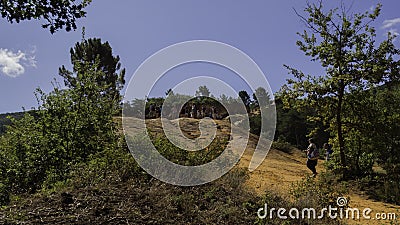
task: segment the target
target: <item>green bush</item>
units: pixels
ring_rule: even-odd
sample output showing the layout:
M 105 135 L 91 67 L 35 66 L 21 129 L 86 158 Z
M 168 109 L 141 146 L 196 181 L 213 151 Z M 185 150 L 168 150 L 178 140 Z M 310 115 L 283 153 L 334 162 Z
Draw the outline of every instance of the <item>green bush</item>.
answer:
M 306 208 L 314 208 L 316 212 L 320 212 L 322 208 L 326 208 L 329 206 L 338 207 L 337 202 L 338 197 L 345 197 L 348 201 L 347 190 L 345 184 L 337 183 L 332 174 L 328 173 L 323 173 L 319 175 L 319 180 L 311 177 L 306 177 L 300 181 L 293 183 L 291 188 L 290 193 L 294 199 L 294 206 L 299 209 Z M 322 220 L 318 220 L 318 223 L 323 224 L 336 224 L 339 222 L 327 217 L 326 215 Z
M 44 185 L 49 187 L 56 183 L 68 179 L 71 170 L 74 165 L 87 162 L 92 155 L 103 152 L 104 149 L 114 150 L 118 140 L 118 136 L 115 123 L 113 121 L 113 113 L 117 111 L 116 100 L 111 101 L 109 96 L 103 94 L 106 84 L 97 84 L 97 78 L 105 73 L 96 69 L 97 63 L 82 62 L 74 66 L 82 72 L 78 75 L 79 85 L 66 89 L 61 89 L 59 85 L 54 84 L 54 90 L 48 94 L 39 89 L 35 93 L 38 100 L 39 108 L 35 111 L 26 112 L 21 119 L 11 118 L 12 124 L 7 127 L 6 133 L 0 137 L 0 158 L 8 160 L 2 160 L 0 167 L 2 167 L 0 181 L 13 194 L 28 193 L 33 193 Z
M 100 185 L 98 184 L 125 182 L 131 179 L 147 179 L 150 177 L 136 162 L 130 152 L 124 149 L 120 149 L 107 149 L 102 152 L 97 153 L 90 156 L 88 161 L 76 164 L 70 174 L 74 188 L 79 188 Z
M 99 159 L 92 164 L 80 167 L 80 172 L 75 174 L 70 183 L 60 189 L 54 189 L 55 192 L 46 192 L 39 195 L 29 196 L 30 201 L 23 201 L 15 202 L 7 208 L 0 211 L 0 217 L 10 224 L 27 222 L 35 224 L 39 223 L 44 224 L 84 222 L 113 223 L 132 221 L 143 224 L 254 224 L 257 220 L 256 210 L 263 206 L 262 198 L 255 195 L 243 185 L 248 177 L 246 169 L 234 169 L 221 178 L 206 185 L 191 187 L 183 187 L 166 184 L 154 179 L 140 180 L 137 174 L 127 181 L 116 180 L 114 176 L 104 176 L 94 182 L 95 187 L 87 185 L 93 181 L 90 175 L 95 175 L 93 170 L 97 164 L 101 170 L 107 163 L 98 163 L 103 160 L 101 155 Z M 62 197 L 67 189 L 71 191 L 66 195 L 72 195 L 73 203 L 68 204 L 62 203 Z M 109 175 L 118 173 L 115 168 L 111 168 Z M 39 208 L 43 208 L 47 210 L 38 210 L 36 214 L 28 213 Z M 127 157 L 120 154 L 114 161 Z M 84 185 L 73 185 L 81 181 Z M 88 173 L 80 173 L 86 169 Z M 278 221 L 272 224 L 280 224 Z
M 399 205 L 400 203 L 400 182 L 399 180 L 395 180 L 389 179 L 384 181 L 383 186 L 377 190 L 378 194 L 380 191 L 381 196 L 383 197 L 382 200 L 386 202 L 393 203 Z
M 203 149 L 199 151 L 189 151 L 182 149 L 171 143 L 165 135 L 162 135 L 151 133 L 150 136 L 152 143 L 158 152 L 167 159 L 175 163 L 187 166 L 192 166 L 201 165 L 207 163 L 211 161 L 220 155 L 225 149 L 227 145 L 228 141 L 226 138 L 221 137 L 217 137 L 212 141 L 210 145 Z M 142 141 L 142 137 L 140 135 L 128 140 L 131 142 L 129 145 L 140 149 L 147 148 L 151 148 L 151 146 L 142 146 L 145 142 Z
M 257 135 L 260 135 L 261 131 L 261 114 L 258 114 L 254 115 L 250 115 L 249 117 L 250 133 Z
M 280 140 L 276 141 L 275 140 L 272 144 L 272 148 L 275 149 L 288 153 L 289 153 L 293 150 L 293 146 L 290 143 Z
M 10 201 L 10 195 L 9 191 L 8 186 L 0 182 L 0 206 L 5 205 L 7 205 Z
M 386 202 L 394 204 L 400 204 L 400 181 L 389 176 L 382 174 L 374 174 L 374 175 L 362 177 L 356 181 L 360 190 L 364 191 L 368 194 L 370 198 L 380 201 Z

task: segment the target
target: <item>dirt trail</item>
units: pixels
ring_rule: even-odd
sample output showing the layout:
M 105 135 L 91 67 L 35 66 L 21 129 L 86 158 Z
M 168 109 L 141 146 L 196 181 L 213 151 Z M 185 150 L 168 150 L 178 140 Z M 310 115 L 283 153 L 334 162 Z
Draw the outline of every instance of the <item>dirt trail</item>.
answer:
M 263 163 L 254 171 L 250 173 L 250 177 L 246 184 L 254 189 L 256 193 L 260 195 L 264 194 L 268 189 L 284 195 L 287 194 L 292 183 L 300 180 L 311 173 L 305 165 L 306 159 L 301 151 L 296 150 L 289 154 L 275 149 L 271 149 Z M 355 193 L 349 193 L 349 207 L 355 208 L 356 206 L 361 212 L 365 208 L 373 209 L 370 215 L 373 219 L 377 213 L 395 213 L 400 219 L 400 206 L 385 203 L 372 200 L 366 196 Z M 253 154 L 254 148 L 257 142 L 256 136 L 251 135 L 249 141 L 248 147 L 244 153 L 238 165 L 247 168 Z M 199 131 L 196 126 L 191 125 L 197 120 L 185 118 L 181 119 L 180 126 L 183 132 L 194 137 L 200 135 Z M 362 219 L 358 220 L 346 220 L 345 222 L 349 224 L 400 224 L 398 221 L 370 219 L 371 220 Z M 216 121 L 218 128 L 217 135 L 229 135 L 229 120 L 220 120 Z M 162 128 L 160 120 L 146 120 L 149 129 L 158 132 L 162 132 Z M 319 160 L 317 167 L 317 171 L 324 171 L 323 160 Z
M 296 150 L 290 154 L 273 149 L 271 149 L 266 158 L 258 168 L 250 174 L 250 178 L 247 183 L 252 188 L 260 195 L 264 194 L 268 189 L 284 195 L 287 194 L 292 183 L 301 180 L 306 175 L 311 175 L 311 173 L 305 165 L 306 159 L 300 150 Z M 369 224 L 373 225 L 390 224 L 400 224 L 399 220 L 379 220 L 374 218 L 383 214 L 376 215 L 379 213 L 385 213 L 386 216 L 390 216 L 386 213 L 394 213 L 400 218 L 400 206 L 381 202 L 368 199 L 368 196 L 351 193 L 348 195 L 349 199 L 349 207 L 359 209 L 362 214 L 362 209 L 369 208 L 373 210 L 370 212 L 371 219 L 363 219 L 360 213 L 360 220 L 345 220 L 346 223 L 351 224 Z M 240 166 L 247 167 L 252 156 L 253 149 L 247 149 L 238 165 Z M 324 171 L 323 160 L 319 160 L 317 167 L 317 171 Z

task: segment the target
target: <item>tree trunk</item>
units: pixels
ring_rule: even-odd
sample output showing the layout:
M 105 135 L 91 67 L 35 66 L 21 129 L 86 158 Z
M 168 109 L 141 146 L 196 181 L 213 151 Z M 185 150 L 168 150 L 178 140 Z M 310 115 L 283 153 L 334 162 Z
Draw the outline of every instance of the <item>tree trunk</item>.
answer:
M 342 128 L 342 120 L 341 116 L 342 112 L 342 105 L 344 94 L 344 82 L 343 79 L 339 80 L 338 102 L 338 103 L 336 115 L 337 129 L 337 131 L 339 146 L 340 160 L 342 168 L 343 179 L 347 178 L 347 164 L 346 160 L 344 144 L 344 140 Z
M 361 150 L 361 142 L 359 138 L 358 143 L 358 147 L 355 159 L 355 167 L 356 169 L 355 174 L 359 175 L 360 174 L 362 173 L 360 165 L 360 158 L 362 153 Z

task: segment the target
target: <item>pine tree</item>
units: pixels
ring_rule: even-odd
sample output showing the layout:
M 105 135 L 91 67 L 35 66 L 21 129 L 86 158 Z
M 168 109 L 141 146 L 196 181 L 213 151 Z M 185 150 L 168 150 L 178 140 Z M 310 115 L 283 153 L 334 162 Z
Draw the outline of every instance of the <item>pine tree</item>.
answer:
M 95 79 L 97 85 L 104 88 L 100 92 L 101 95 L 106 96 L 109 100 L 118 104 L 121 100 L 120 91 L 125 83 L 125 69 L 121 69 L 121 65 L 119 56 L 113 56 L 111 47 L 108 42 L 102 43 L 100 38 L 92 38 L 90 39 L 85 39 L 75 44 L 74 48 L 71 48 L 70 52 L 71 56 L 71 62 L 73 65 L 73 72 L 69 71 L 63 66 L 59 69 L 59 73 L 64 79 L 65 85 L 70 88 L 75 88 L 83 84 L 85 71 L 82 70 L 83 64 L 88 63 L 91 65 L 96 65 L 97 70 L 103 73 L 97 73 L 98 76 Z

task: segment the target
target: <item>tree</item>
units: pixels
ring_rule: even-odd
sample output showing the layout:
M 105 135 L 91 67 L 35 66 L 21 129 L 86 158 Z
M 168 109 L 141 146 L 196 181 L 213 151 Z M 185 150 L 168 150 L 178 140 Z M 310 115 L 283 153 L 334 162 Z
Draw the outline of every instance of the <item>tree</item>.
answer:
M 102 71 L 102 73 L 96 73 L 97 77 L 93 78 L 97 85 L 104 89 L 99 90 L 102 95 L 107 96 L 108 99 L 118 104 L 121 100 L 120 91 L 125 83 L 125 69 L 121 69 L 120 59 L 119 56 L 113 56 L 112 49 L 108 42 L 102 43 L 100 38 L 92 38 L 90 39 L 85 39 L 81 42 L 77 42 L 74 47 L 70 49 L 71 58 L 71 62 L 73 65 L 73 72 L 68 71 L 63 65 L 59 70 L 59 74 L 64 78 L 64 82 L 66 86 L 73 89 L 83 85 L 84 78 L 83 75 L 86 72 L 82 70 L 82 64 L 87 63 L 91 65 L 96 65 L 96 71 Z
M 309 131 L 307 128 L 309 127 L 306 121 L 306 113 L 301 111 L 297 111 L 296 109 L 292 108 L 284 108 L 282 101 L 278 96 L 275 99 L 277 115 L 277 122 L 276 133 L 275 135 L 276 139 L 285 141 L 290 143 L 300 148 L 305 149 L 308 144 L 307 137 L 306 137 Z
M 53 92 L 49 94 L 45 94 L 38 89 L 38 96 L 40 96 L 41 103 L 39 109 L 40 118 L 47 120 L 46 124 L 59 125 L 55 127 L 62 127 L 63 129 L 51 131 L 50 128 L 46 130 L 56 133 L 58 132 L 64 141 L 66 152 L 74 152 L 71 157 L 73 158 L 85 158 L 89 155 L 96 152 L 102 151 L 106 143 L 113 143 L 116 137 L 114 132 L 116 128 L 112 118 L 119 110 L 119 98 L 111 98 L 103 93 L 110 85 L 106 83 L 97 82 L 97 77 L 104 77 L 106 72 L 98 69 L 99 59 L 94 63 L 90 62 L 85 62 L 75 65 L 78 72 L 76 76 L 78 80 L 78 85 L 63 90 L 59 85 L 55 85 Z
M 73 0 L 66 0 L 62 1 L 58 0 L 22 0 L 14 1 L 0 0 L 0 8 L 1 16 L 11 23 L 15 22 L 19 23 L 21 21 L 35 19 L 39 20 L 42 19 L 46 20 L 46 23 L 42 24 L 42 28 L 49 28 L 50 32 L 53 33 L 65 27 L 66 32 L 76 28 L 76 20 L 85 17 L 86 13 L 83 9 L 90 4 L 91 0 L 83 0 L 79 1 Z
M 203 86 L 199 86 L 198 90 L 196 90 L 196 94 L 194 95 L 198 96 L 202 96 L 209 97 L 210 95 L 210 91 L 205 85 Z
M 247 91 L 243 90 L 241 91 L 239 91 L 239 96 L 240 98 L 244 104 L 248 112 L 249 112 L 250 107 L 249 109 L 249 107 L 251 103 L 251 100 L 249 94 L 248 95 Z
M 118 146 L 119 135 L 117 131 L 116 124 L 113 120 L 113 116 L 119 109 L 118 100 L 110 98 L 103 93 L 111 85 L 105 82 L 98 82 L 98 77 L 105 77 L 107 71 L 100 69 L 100 59 L 98 58 L 94 61 L 75 61 L 74 69 L 78 72 L 74 75 L 76 83 L 68 88 L 63 88 L 57 82 L 53 83 L 54 90 L 47 94 L 38 88 L 35 94 L 38 100 L 38 109 L 25 114 L 21 120 L 12 119 L 12 125 L 8 126 L 5 134 L 0 137 L 0 160 L 5 164 L 0 166 L 0 186 L 6 185 L 12 193 L 18 193 L 37 190 L 45 184 L 50 186 L 58 181 L 65 180 L 74 165 L 88 160 L 90 156 L 107 150 L 115 150 Z M 70 78 L 61 73 L 64 79 Z M 6 155 L 8 160 L 3 160 Z
M 294 103 L 293 99 L 306 99 L 300 103 L 315 107 L 319 117 L 309 119 L 321 120 L 330 127 L 331 132 L 336 136 L 334 140 L 338 147 L 343 174 L 345 178 L 347 169 L 344 129 L 343 125 L 344 105 L 347 101 L 346 95 L 357 89 L 365 89 L 377 84 L 394 79 L 399 76 L 399 69 L 398 64 L 393 57 L 399 53 L 393 44 L 393 36 L 389 34 L 386 40 L 376 46 L 375 29 L 370 25 L 380 15 L 381 5 L 377 5 L 373 12 L 350 14 L 344 6 L 324 12 L 322 2 L 315 4 L 309 4 L 305 7 L 306 17 L 296 13 L 303 21 L 308 29 L 302 33 L 298 33 L 302 39 L 296 43 L 305 54 L 311 57 L 313 61 L 318 61 L 326 72 L 326 76 L 316 76 L 306 75 L 301 71 L 285 65 L 288 70 L 294 75 L 295 79 L 289 79 L 287 84 L 281 89 L 285 94 L 285 103 L 288 107 L 291 102 Z
M 258 87 L 253 94 L 254 103 L 255 103 L 257 107 L 262 106 L 266 106 L 270 104 L 271 97 L 269 95 L 263 87 Z

